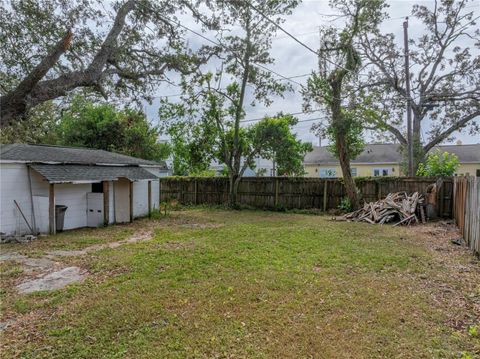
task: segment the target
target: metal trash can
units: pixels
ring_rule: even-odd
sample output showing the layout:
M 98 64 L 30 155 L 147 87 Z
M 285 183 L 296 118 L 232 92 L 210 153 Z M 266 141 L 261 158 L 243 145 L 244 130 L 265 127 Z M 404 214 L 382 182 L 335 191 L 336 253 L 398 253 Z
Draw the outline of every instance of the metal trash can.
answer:
M 55 207 L 55 211 L 56 231 L 59 232 L 63 232 L 64 222 L 65 213 L 68 207 L 63 205 L 56 205 Z

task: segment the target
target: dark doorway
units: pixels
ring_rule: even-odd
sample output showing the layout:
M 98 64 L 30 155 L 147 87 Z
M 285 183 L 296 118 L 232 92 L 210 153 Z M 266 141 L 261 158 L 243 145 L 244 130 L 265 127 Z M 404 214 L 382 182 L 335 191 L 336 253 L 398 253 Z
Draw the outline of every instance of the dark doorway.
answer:
M 92 188 L 91 192 L 96 193 L 103 193 L 103 183 L 101 182 L 99 183 L 92 183 Z

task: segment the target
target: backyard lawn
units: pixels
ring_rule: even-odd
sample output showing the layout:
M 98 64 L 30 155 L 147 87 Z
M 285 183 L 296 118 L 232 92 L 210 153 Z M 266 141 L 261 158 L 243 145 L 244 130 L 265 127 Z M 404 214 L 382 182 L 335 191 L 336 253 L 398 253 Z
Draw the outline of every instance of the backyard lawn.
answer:
M 255 211 L 231 211 L 208 209 L 192 209 L 174 212 L 166 217 L 139 220 L 132 224 L 67 232 L 24 245 L 3 245 L 1 266 L 3 330 L 0 334 L 3 357 L 46 358 L 430 358 L 475 358 L 480 356 L 480 262 L 465 249 L 450 243 L 450 239 L 459 237 L 449 226 L 440 224 L 407 228 L 332 221 L 326 216 Z M 86 278 L 63 289 L 20 294 L 15 286 L 47 271 L 77 266 Z M 25 267 L 25 258 L 53 263 L 51 268 Z

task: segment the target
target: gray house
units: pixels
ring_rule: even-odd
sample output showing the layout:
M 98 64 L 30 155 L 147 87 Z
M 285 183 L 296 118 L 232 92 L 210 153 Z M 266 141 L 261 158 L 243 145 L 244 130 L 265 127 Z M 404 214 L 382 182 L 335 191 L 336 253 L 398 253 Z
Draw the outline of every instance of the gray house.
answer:
M 43 145 L 15 144 L 0 145 L 0 193 L 1 211 L 0 232 L 8 234 L 22 234 L 31 232 L 42 233 L 55 233 L 57 228 L 57 213 L 66 207 L 63 229 L 70 229 L 84 227 L 95 227 L 105 224 L 129 222 L 136 217 L 145 216 L 154 208 L 159 207 L 159 178 L 169 173 L 165 163 L 145 160 L 101 150 Z

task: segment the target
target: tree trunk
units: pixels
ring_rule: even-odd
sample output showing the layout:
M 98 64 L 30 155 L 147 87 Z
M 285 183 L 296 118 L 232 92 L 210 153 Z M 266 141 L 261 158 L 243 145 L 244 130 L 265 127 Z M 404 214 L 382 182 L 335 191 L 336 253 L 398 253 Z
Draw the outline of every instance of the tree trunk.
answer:
M 332 125 L 335 130 L 335 140 L 338 157 L 343 175 L 345 189 L 353 210 L 359 208 L 359 200 L 356 185 L 351 175 L 350 162 L 350 156 L 347 149 L 345 125 L 341 107 L 342 89 L 342 82 L 346 74 L 346 70 L 338 70 L 329 80 L 332 91 L 332 99 L 330 104 L 332 115 Z
M 229 206 L 232 208 L 238 208 L 237 198 L 238 190 L 239 185 L 241 177 L 235 174 L 231 174 L 229 177 Z
M 357 189 L 356 185 L 351 174 L 350 163 L 349 157 L 345 147 L 344 146 L 345 142 L 345 138 L 341 135 L 337 137 L 336 141 L 337 143 L 337 151 L 339 156 L 339 160 L 343 175 L 345 189 L 351 204 L 353 210 L 359 208 L 359 201 Z
M 244 71 L 242 75 L 242 80 L 238 102 L 236 105 L 234 130 L 233 147 L 232 153 L 233 161 L 233 168 L 229 169 L 230 185 L 230 207 L 237 208 L 237 194 L 239 182 L 243 173 L 240 171 L 242 154 L 240 150 L 239 140 L 240 130 L 240 121 L 243 114 L 243 106 L 249 74 L 251 49 L 250 42 L 250 23 L 249 18 L 247 18 L 246 31 L 246 48 L 243 60 Z

